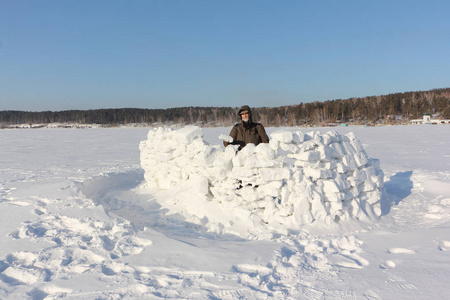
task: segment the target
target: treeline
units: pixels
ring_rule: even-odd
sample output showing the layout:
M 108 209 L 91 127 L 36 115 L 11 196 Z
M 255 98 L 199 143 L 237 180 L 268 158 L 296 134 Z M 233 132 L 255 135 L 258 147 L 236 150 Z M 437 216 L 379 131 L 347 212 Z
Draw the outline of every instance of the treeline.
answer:
M 266 126 L 316 126 L 343 123 L 365 124 L 394 123 L 407 123 L 412 119 L 421 118 L 424 113 L 437 114 L 443 118 L 450 119 L 450 88 L 426 91 L 410 92 L 360 98 L 340 99 L 321 102 L 303 103 L 296 105 L 277 107 L 267 107 L 253 108 L 254 120 L 261 122 Z M 133 108 L 113 109 L 51 111 L 37 112 L 15 111 L 0 111 L 0 123 L 3 127 L 19 124 L 77 123 L 82 124 L 118 125 L 137 124 L 135 123 L 153 125 L 194 124 L 202 126 L 230 126 L 236 122 L 238 108 L 224 107 L 184 107 L 180 108 L 158 109 L 137 109 Z
M 0 123 L 4 125 L 26 124 L 70 123 L 110 125 L 145 124 L 210 124 L 227 125 L 231 119 L 235 118 L 235 109 L 231 108 L 203 107 L 184 107 L 182 108 L 158 109 L 139 109 L 133 108 L 111 109 L 81 110 L 73 110 L 53 112 L 51 111 L 37 112 L 15 111 L 0 111 Z

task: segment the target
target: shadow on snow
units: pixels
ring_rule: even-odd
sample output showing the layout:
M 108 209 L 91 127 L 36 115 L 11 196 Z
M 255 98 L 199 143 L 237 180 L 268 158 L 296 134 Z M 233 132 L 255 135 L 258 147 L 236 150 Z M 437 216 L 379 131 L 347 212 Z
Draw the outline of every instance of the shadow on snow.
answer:
M 411 177 L 414 171 L 407 171 L 405 172 L 399 172 L 392 176 L 391 176 L 389 181 L 385 182 L 386 197 L 382 197 L 381 203 L 382 215 L 386 215 L 390 213 L 391 207 L 398 204 L 410 195 L 413 187 L 413 183 Z
M 152 194 L 139 194 L 134 190 L 145 181 L 143 170 L 140 169 L 123 173 L 114 173 L 96 177 L 90 179 L 78 184 L 79 190 L 88 198 L 93 200 L 96 205 L 102 205 L 108 215 L 114 214 L 131 222 L 135 230 L 143 230 L 146 226 L 175 239 L 178 237 L 198 237 L 219 240 L 225 240 L 242 241 L 243 239 L 239 237 L 231 235 L 220 235 L 208 232 L 201 225 L 190 223 L 185 221 L 184 217 L 178 214 L 167 215 L 168 210 L 160 206 Z
M 167 215 L 168 210 L 161 207 L 153 196 L 149 194 L 139 194 L 134 190 L 145 181 L 143 170 L 139 169 L 122 173 L 114 173 L 96 177 L 77 184 L 80 190 L 87 198 L 92 199 L 96 205 L 103 205 L 107 214 L 114 214 L 131 222 L 136 230 L 142 230 L 147 226 L 166 235 L 174 237 L 194 237 L 210 238 L 224 240 L 242 240 L 238 237 L 229 235 L 219 235 L 208 232 L 200 225 L 186 222 L 183 216 L 177 214 L 171 215 Z M 385 184 L 386 195 L 382 196 L 381 203 L 382 215 L 389 215 L 392 206 L 397 205 L 403 200 L 410 195 L 413 185 L 411 178 L 413 171 L 408 171 L 404 172 L 399 172 L 392 176 Z

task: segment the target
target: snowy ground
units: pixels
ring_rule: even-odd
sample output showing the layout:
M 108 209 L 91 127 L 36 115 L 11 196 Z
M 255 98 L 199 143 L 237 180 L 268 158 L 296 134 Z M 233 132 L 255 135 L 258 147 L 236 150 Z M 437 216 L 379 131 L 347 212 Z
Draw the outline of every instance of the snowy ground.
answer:
M 157 203 L 157 196 L 138 192 L 144 176 L 139 159 L 139 142 L 146 139 L 148 128 L 86 129 L 38 129 L 0 130 L 0 299 L 136 299 L 140 298 L 255 299 L 449 299 L 450 291 L 447 279 L 450 275 L 450 127 L 443 125 L 434 126 L 418 125 L 413 126 L 361 127 L 331 128 L 342 133 L 354 132 L 370 156 L 379 159 L 385 175 L 385 186 L 388 197 L 382 204 L 383 215 L 380 222 L 333 228 L 325 226 L 307 226 L 289 234 L 250 240 L 231 235 L 214 234 L 197 225 L 189 223 L 177 215 L 171 215 Z M 230 128 L 204 129 L 206 141 L 219 145 L 219 134 L 228 134 Z M 317 129 L 324 132 L 331 129 Z

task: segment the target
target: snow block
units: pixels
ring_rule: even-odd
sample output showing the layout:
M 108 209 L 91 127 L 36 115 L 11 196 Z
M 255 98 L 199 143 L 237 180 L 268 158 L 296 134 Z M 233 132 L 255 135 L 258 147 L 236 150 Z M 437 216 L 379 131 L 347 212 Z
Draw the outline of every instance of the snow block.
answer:
M 201 128 L 200 128 L 196 126 L 186 126 L 176 132 L 175 139 L 179 142 L 183 144 L 188 144 L 192 143 L 195 139 L 203 136 L 203 132 L 202 132 Z
M 271 181 L 278 181 L 287 180 L 290 178 L 291 174 L 290 175 L 290 170 L 286 168 L 263 168 L 259 169 L 259 174 L 261 177 L 261 182 L 264 183 Z
M 288 144 L 292 142 L 293 138 L 293 133 L 289 131 L 279 130 L 274 132 L 271 135 L 271 139 L 278 141 L 282 143 L 286 143 Z

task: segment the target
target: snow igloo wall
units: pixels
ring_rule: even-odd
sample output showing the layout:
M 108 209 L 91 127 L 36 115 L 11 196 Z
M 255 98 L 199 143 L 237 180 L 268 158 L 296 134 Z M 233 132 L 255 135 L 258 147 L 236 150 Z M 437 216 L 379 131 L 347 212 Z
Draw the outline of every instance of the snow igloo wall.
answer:
M 147 139 L 140 143 L 141 161 L 147 187 L 159 190 L 174 190 L 173 197 L 164 197 L 163 206 L 189 217 L 192 222 L 196 218 L 198 223 L 214 223 L 220 227 L 251 221 L 253 226 L 260 225 L 272 228 L 297 229 L 302 225 L 317 222 L 328 224 L 350 219 L 365 220 L 375 220 L 381 215 L 380 200 L 382 195 L 384 175 L 379 166 L 378 160 L 369 157 L 360 141 L 351 133 L 343 135 L 331 130 L 327 133 L 281 130 L 271 133 L 269 144 L 248 145 L 238 152 L 238 146 L 230 145 L 225 148 L 220 145 L 211 145 L 204 141 L 202 128 L 194 126 L 188 126 L 181 129 L 159 128 L 150 130 Z M 221 134 L 221 139 L 230 138 Z

